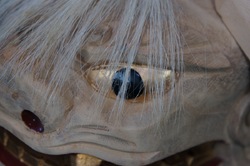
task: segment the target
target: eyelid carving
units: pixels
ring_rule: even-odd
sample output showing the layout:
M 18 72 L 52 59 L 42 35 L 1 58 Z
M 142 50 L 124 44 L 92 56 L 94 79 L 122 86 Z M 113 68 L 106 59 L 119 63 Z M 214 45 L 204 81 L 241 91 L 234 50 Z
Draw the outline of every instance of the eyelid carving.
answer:
M 143 94 L 136 98 L 127 100 L 125 101 L 136 102 L 143 102 L 151 99 L 157 95 L 157 90 L 159 86 L 164 85 L 164 93 L 167 93 L 173 86 L 172 75 L 173 77 L 173 73 L 178 80 L 178 78 L 179 74 L 174 71 L 168 69 L 164 69 L 150 68 L 148 66 L 140 65 L 132 65 L 131 68 L 139 73 L 143 81 L 145 90 L 144 89 Z M 119 70 L 123 68 L 127 68 L 127 64 L 120 64 L 117 68 L 116 70 L 111 70 L 109 69 L 109 65 L 102 65 L 90 67 L 87 70 L 84 75 L 85 78 L 94 90 L 103 95 L 109 98 L 116 99 L 117 97 L 113 91 L 112 90 L 112 83 L 114 74 Z

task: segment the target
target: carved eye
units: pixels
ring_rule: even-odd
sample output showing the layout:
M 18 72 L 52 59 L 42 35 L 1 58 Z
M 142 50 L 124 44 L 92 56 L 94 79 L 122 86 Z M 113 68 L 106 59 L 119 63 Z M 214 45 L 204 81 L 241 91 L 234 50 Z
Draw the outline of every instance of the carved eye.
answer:
M 110 70 L 108 65 L 101 65 L 93 67 L 88 68 L 85 74 L 85 78 L 89 83 L 92 87 L 95 90 L 99 93 L 104 95 L 110 98 L 122 97 L 122 94 L 126 100 L 133 102 L 144 102 L 145 100 L 149 100 L 153 97 L 157 96 L 158 90 L 162 87 L 165 93 L 169 91 L 172 86 L 171 83 L 172 83 L 171 79 L 173 75 L 177 76 L 179 75 L 170 70 L 164 69 L 148 68 L 148 66 L 136 65 L 132 65 L 130 70 L 128 72 L 128 77 L 125 81 L 125 77 L 127 67 L 126 64 L 120 64 L 117 70 Z M 121 93 L 122 84 L 125 89 L 124 94 Z M 124 81 L 127 83 L 123 83 Z

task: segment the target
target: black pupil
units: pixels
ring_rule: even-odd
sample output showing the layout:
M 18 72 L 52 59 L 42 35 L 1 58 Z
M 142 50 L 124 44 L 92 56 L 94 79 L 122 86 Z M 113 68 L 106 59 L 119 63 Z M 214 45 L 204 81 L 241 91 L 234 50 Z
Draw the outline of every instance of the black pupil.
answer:
M 126 85 L 125 90 L 126 90 L 124 94 L 125 99 L 133 99 L 140 96 L 143 93 L 144 87 L 143 81 L 139 73 L 133 69 L 130 69 L 127 82 L 126 81 L 125 87 Z M 119 70 L 114 74 L 113 79 L 112 85 L 112 89 L 117 96 L 121 97 L 121 95 L 119 93 L 125 78 L 126 68 L 123 68 Z

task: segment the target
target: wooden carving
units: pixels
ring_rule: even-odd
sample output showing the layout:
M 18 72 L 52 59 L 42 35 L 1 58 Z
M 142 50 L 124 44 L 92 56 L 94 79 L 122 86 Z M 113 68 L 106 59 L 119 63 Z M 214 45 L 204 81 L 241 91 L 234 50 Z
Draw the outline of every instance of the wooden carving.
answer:
M 237 148 L 246 156 L 246 152 L 241 147 L 250 147 L 250 100 L 249 93 L 250 75 L 248 53 L 245 41 L 250 43 L 250 39 L 244 37 L 235 27 L 231 27 L 232 23 L 225 13 L 226 9 L 233 8 L 235 4 L 225 3 L 230 7 L 224 8 L 223 4 L 226 0 L 210 0 L 206 1 L 192 0 L 106 0 L 1 0 L 0 6 L 0 125 L 12 133 L 32 148 L 40 152 L 51 154 L 84 153 L 121 165 L 145 165 L 205 142 L 217 140 L 222 140 Z M 240 163 L 247 164 L 247 157 L 242 157 L 234 160 Z M 248 22 L 243 25 L 250 27 Z M 245 36 L 250 34 L 247 30 Z

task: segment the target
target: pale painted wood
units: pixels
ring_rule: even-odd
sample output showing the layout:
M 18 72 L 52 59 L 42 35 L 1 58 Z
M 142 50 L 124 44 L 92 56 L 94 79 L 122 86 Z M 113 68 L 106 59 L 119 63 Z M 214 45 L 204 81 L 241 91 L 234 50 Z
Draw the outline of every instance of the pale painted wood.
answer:
M 250 1 L 248 0 L 215 0 L 216 8 L 219 14 L 220 14 L 223 21 L 234 37 L 249 59 L 250 59 L 250 46 L 249 48 L 250 42 L 250 32 L 249 34 L 250 28 L 250 16 L 249 18 L 250 12 Z
M 64 86 L 66 94 L 56 92 L 54 99 L 47 105 L 45 95 L 47 85 L 40 80 L 33 77 L 33 73 L 28 73 L 20 77 L 18 76 L 10 80 L 15 73 L 5 73 L 0 84 L 0 125 L 7 129 L 35 150 L 50 154 L 83 153 L 89 154 L 120 165 L 144 165 L 161 159 L 207 141 L 222 140 L 235 144 L 231 139 L 243 140 L 230 136 L 240 132 L 247 135 L 245 131 L 237 130 L 244 118 L 239 115 L 248 115 L 249 110 L 238 102 L 248 104 L 245 96 L 249 89 L 249 65 L 235 40 L 214 9 L 212 1 L 186 0 L 177 1 L 185 14 L 180 26 L 187 43 L 184 47 L 184 55 L 185 73 L 178 79 L 183 82 L 183 111 L 173 110 L 155 118 L 152 113 L 154 109 L 150 102 L 140 103 L 125 102 L 123 117 L 115 124 L 108 118 L 114 102 L 112 98 L 105 100 L 104 106 L 98 113 L 93 115 L 95 103 L 92 98 L 97 96 L 99 92 L 91 86 L 86 78 L 73 70 L 69 77 L 76 82 L 77 87 Z M 46 128 L 44 133 L 37 133 L 29 129 L 22 121 L 20 115 L 23 109 L 31 110 L 40 118 Z M 98 47 L 90 42 L 83 50 L 89 54 L 85 57 L 95 62 L 105 47 Z M 16 48 L 15 46 L 9 46 L 1 52 L 1 62 L 11 57 Z M 243 44 L 248 40 L 240 33 L 233 33 L 237 41 L 241 45 L 247 53 L 248 49 Z M 139 51 L 138 60 L 143 63 L 147 55 L 144 44 Z M 4 71 L 3 64 L 1 64 L 0 73 Z M 164 104 L 168 104 L 168 99 L 164 97 Z M 235 118 L 239 123 L 234 123 Z

